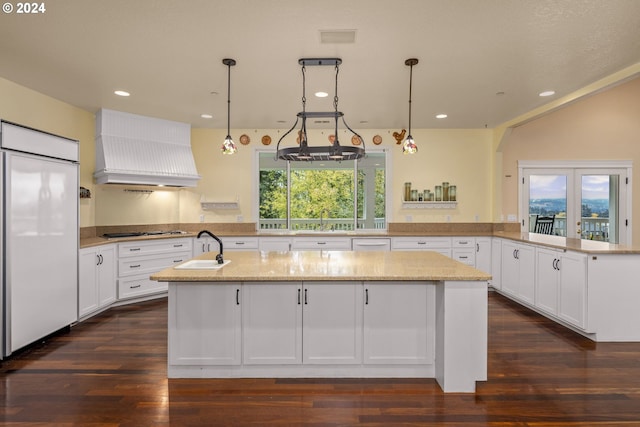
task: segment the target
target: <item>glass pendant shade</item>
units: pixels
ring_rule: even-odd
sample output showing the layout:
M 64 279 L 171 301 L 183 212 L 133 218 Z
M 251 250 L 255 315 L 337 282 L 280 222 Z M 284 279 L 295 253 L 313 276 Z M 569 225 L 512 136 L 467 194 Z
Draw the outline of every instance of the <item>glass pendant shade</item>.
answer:
M 232 139 L 230 135 L 227 135 L 223 143 L 221 148 L 223 154 L 234 154 L 237 150 L 237 148 Z
M 413 154 L 417 152 L 417 146 L 414 141 L 411 135 L 409 135 L 404 142 L 402 148 L 403 154 Z

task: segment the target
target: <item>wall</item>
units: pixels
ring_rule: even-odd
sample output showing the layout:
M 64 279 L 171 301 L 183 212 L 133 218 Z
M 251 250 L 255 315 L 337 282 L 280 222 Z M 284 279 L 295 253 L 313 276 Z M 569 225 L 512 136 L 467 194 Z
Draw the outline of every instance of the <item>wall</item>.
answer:
M 513 129 L 503 145 L 502 203 L 502 211 L 505 215 L 518 213 L 517 160 L 632 160 L 635 166 L 640 164 L 640 145 L 638 140 L 640 136 L 640 77 L 588 97 Z M 640 198 L 634 196 L 632 208 L 633 214 L 632 223 L 640 221 Z M 633 175 L 632 188 L 640 188 L 640 174 Z M 633 233 L 633 242 L 640 241 L 640 227 L 636 227 Z
M 69 138 L 79 140 L 80 160 L 80 185 L 90 189 L 93 194 L 93 180 L 92 176 L 95 153 L 94 152 L 94 138 L 95 118 L 93 114 L 14 83 L 5 79 L 0 78 L 0 118 L 9 121 Z M 81 227 L 93 226 L 95 214 L 95 199 L 80 199 L 80 223 Z

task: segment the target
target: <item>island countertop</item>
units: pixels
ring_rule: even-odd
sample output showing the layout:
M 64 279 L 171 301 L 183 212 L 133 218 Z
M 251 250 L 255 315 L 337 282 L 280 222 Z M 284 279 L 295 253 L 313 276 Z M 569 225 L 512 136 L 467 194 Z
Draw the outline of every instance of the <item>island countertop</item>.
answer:
M 338 280 L 381 281 L 412 281 L 416 280 L 451 281 L 486 281 L 491 279 L 491 275 L 451 259 L 439 253 L 427 251 L 396 251 L 388 252 L 366 251 L 362 252 L 348 251 L 292 251 L 286 252 L 234 251 L 224 255 L 231 262 L 218 270 L 193 270 L 168 268 L 152 275 L 151 280 L 173 282 L 218 282 L 241 281 L 290 281 L 295 280 L 334 281 Z M 214 259 L 216 254 L 209 252 L 195 259 Z

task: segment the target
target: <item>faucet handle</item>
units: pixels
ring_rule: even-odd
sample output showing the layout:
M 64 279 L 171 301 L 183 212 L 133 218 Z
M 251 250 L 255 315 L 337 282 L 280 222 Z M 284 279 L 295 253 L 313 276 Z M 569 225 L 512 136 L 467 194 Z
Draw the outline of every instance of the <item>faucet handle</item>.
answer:
M 217 256 L 216 254 L 216 260 L 218 264 L 222 264 L 224 263 L 223 256 L 222 254 L 218 254 Z

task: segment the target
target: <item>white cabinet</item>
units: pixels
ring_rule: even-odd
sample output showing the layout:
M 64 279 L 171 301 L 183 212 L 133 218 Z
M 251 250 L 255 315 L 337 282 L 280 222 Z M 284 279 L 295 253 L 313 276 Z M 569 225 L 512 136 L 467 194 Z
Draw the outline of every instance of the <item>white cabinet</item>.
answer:
M 368 364 L 420 364 L 433 363 L 434 357 L 435 317 L 434 288 L 423 282 L 399 282 L 395 283 L 373 282 L 364 282 L 363 363 Z
M 475 266 L 475 259 L 476 251 L 475 238 L 469 237 L 453 237 L 452 240 L 452 252 L 451 257 L 455 260 L 470 266 Z
M 170 365 L 239 365 L 241 361 L 241 338 L 242 334 L 241 323 L 241 299 L 239 283 L 200 284 L 182 283 L 171 287 L 169 314 L 168 337 L 171 344 L 168 356 Z
M 261 364 L 350 364 L 361 363 L 362 305 L 362 284 L 356 283 L 306 282 L 290 283 L 257 283 L 247 282 L 242 285 L 242 293 L 243 363 L 248 365 Z
M 159 239 L 151 241 L 143 241 L 120 243 L 118 247 L 118 298 L 122 299 L 145 296 L 166 291 L 168 287 L 167 282 L 159 282 L 150 280 L 149 276 L 156 272 L 191 259 L 193 255 L 192 238 L 176 238 L 174 239 Z
M 243 364 L 302 364 L 302 283 L 289 282 L 277 283 L 259 283 L 247 282 L 242 285 Z
M 475 240 L 475 268 L 482 271 L 487 273 L 492 274 L 492 238 L 488 237 L 476 237 Z
M 222 237 L 221 239 L 223 243 L 225 252 L 230 251 L 249 251 L 258 250 L 258 237 Z
M 389 238 L 366 238 L 352 238 L 352 251 L 390 251 L 391 241 Z
M 421 250 L 433 251 L 438 252 L 448 257 L 452 257 L 452 241 L 451 237 L 393 237 L 391 243 L 391 249 L 394 250 L 406 251 Z
M 580 328 L 584 328 L 586 323 L 586 279 L 587 269 L 586 255 L 572 252 L 566 252 L 544 248 L 537 248 L 536 253 L 536 282 L 537 286 L 536 293 L 536 307 L 542 311 Z
M 291 238 L 287 237 L 260 237 L 258 242 L 258 246 L 260 251 L 287 251 L 291 250 Z
M 362 362 L 362 284 L 350 282 L 339 283 L 325 282 L 305 282 L 302 296 L 303 302 L 303 364 L 358 364 Z
M 220 253 L 219 243 L 214 239 L 207 236 L 203 236 L 199 238 L 194 238 L 193 245 L 193 255 L 196 256 L 209 252 Z
M 308 237 L 293 237 L 291 250 L 351 250 L 351 237 L 338 237 L 326 236 Z
M 512 241 L 504 240 L 502 244 L 501 289 L 506 293 L 519 301 L 527 304 L 534 305 L 535 297 L 535 251 L 533 246 L 523 244 Z
M 491 285 L 494 289 L 500 290 L 502 286 L 502 283 L 501 279 L 502 275 L 501 267 L 502 263 L 502 239 L 494 238 L 491 241 L 491 272 L 492 276 Z
M 107 306 L 116 300 L 116 276 L 115 245 L 104 245 L 104 246 L 81 249 L 79 252 L 79 270 L 78 319 Z

